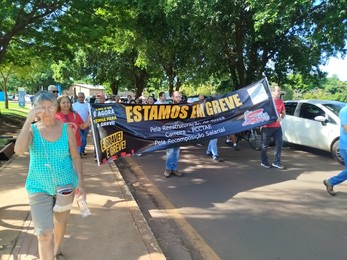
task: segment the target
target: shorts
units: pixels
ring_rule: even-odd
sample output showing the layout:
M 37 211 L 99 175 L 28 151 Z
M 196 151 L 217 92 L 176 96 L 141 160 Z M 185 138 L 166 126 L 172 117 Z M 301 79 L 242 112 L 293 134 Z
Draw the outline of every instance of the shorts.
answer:
M 36 235 L 38 236 L 48 231 L 53 232 L 54 225 L 53 220 L 53 208 L 55 201 L 55 197 L 46 193 L 32 193 L 34 194 L 29 194 L 29 204 L 31 208 L 31 214 Z

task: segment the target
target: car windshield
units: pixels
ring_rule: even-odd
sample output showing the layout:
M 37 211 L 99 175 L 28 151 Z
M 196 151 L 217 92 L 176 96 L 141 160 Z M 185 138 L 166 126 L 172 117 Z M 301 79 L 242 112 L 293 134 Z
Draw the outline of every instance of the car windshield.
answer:
M 323 104 L 327 109 L 331 110 L 334 114 L 338 116 L 338 115 L 340 111 L 345 105 L 346 104 L 343 103 L 339 104 Z

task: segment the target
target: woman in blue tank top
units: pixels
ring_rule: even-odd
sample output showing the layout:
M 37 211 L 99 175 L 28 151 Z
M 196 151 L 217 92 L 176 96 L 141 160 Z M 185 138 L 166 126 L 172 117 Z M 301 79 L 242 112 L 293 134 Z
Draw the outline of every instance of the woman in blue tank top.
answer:
M 70 210 L 59 212 L 53 212 L 53 208 L 55 201 L 56 191 L 56 187 L 71 184 L 76 190 L 76 195 L 86 199 L 82 165 L 74 134 L 71 128 L 67 125 L 55 119 L 57 108 L 57 104 L 56 97 L 50 92 L 46 91 L 42 91 L 37 93 L 33 100 L 34 107 L 29 112 L 26 120 L 17 139 L 15 146 L 15 150 L 16 154 L 22 154 L 29 150 L 30 154 L 30 161 L 29 170 L 26 182 L 26 189 L 28 193 L 32 217 L 38 241 L 38 246 L 40 259 L 57 259 L 62 256 L 61 247 L 65 232 L 67 220 L 70 214 Z M 40 121 L 32 124 L 36 117 L 40 117 Z

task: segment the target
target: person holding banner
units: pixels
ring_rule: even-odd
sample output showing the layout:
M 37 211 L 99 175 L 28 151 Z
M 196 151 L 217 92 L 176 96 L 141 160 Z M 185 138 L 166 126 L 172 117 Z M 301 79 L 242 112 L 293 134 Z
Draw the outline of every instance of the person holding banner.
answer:
M 104 94 L 102 93 L 98 93 L 96 96 L 96 98 L 95 103 L 100 104 L 104 104 L 106 100 L 106 98 Z M 97 162 L 96 152 L 95 143 L 94 146 L 94 161 Z
M 164 171 L 164 175 L 166 178 L 170 177 L 171 174 L 173 174 L 177 176 L 182 176 L 182 173 L 178 171 L 178 163 L 180 151 L 180 147 L 174 147 L 166 150 L 166 170 Z M 174 91 L 172 95 L 172 101 L 175 105 L 176 104 L 180 103 L 181 99 L 181 95 L 180 92 L 176 91 Z
M 155 102 L 153 97 L 151 96 L 149 96 L 147 100 L 147 104 L 153 105 Z
M 224 161 L 223 159 L 219 157 L 218 150 L 217 141 L 218 143 L 218 138 L 214 138 L 216 139 L 211 139 L 209 142 L 206 153 L 208 157 L 209 156 L 212 156 L 212 159 L 218 162 L 222 162 Z M 204 100 L 205 98 L 205 96 L 201 94 L 199 94 L 198 99 L 200 101 Z M 198 146 L 202 146 L 202 144 L 200 143 L 198 143 Z
M 281 163 L 281 153 L 283 142 L 283 138 L 281 126 L 281 120 L 286 116 L 285 106 L 283 101 L 280 97 L 281 93 L 281 88 L 277 85 L 271 87 L 272 96 L 274 101 L 275 106 L 279 117 L 275 122 L 262 126 L 262 135 L 261 158 L 261 166 L 268 168 L 275 167 L 273 168 L 284 169 L 284 167 Z M 274 162 L 270 166 L 268 159 L 267 151 L 269 146 L 270 140 L 273 135 L 275 142 L 275 155 Z
M 216 139 L 211 139 L 209 142 L 208 147 L 206 152 L 207 156 L 212 156 L 212 159 L 218 162 L 222 162 L 224 161 L 223 159 L 219 157 L 218 150 L 217 141 L 218 143 L 218 138 L 214 138 Z
M 200 93 L 198 96 L 198 101 L 197 102 L 201 101 L 205 99 L 205 96 L 204 95 Z M 198 141 L 197 146 L 201 147 L 205 145 L 201 142 L 199 142 Z M 208 151 L 207 154 L 209 153 Z M 209 145 L 210 147 L 210 144 Z
M 98 93 L 100 94 L 97 94 L 95 103 L 101 104 L 105 103 L 106 99 L 105 95 L 102 93 Z

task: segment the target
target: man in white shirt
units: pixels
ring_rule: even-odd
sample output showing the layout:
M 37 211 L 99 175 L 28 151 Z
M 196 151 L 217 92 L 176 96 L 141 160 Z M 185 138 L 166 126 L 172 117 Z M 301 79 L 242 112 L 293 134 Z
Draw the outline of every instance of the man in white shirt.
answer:
M 89 104 L 85 102 L 85 95 L 83 92 L 79 92 L 77 96 L 78 98 L 77 102 L 73 103 L 72 108 L 73 106 L 73 110 L 79 114 L 84 122 L 85 122 L 88 120 L 89 114 Z M 83 158 L 84 157 L 86 156 L 85 149 L 87 142 L 87 136 L 89 132 L 89 127 L 88 127 L 84 129 L 85 130 L 80 129 L 80 133 L 82 144 L 80 148 L 80 154 Z
M 108 98 L 109 99 L 104 102 L 106 103 L 116 103 L 116 96 L 114 95 L 109 95 Z
M 180 147 L 174 147 L 172 148 L 168 148 L 166 151 L 166 168 L 164 172 L 164 176 L 167 178 L 171 176 L 171 174 L 172 174 L 179 177 L 182 176 L 182 173 L 178 171 L 178 164 L 180 152 Z M 174 91 L 172 95 L 172 100 L 173 104 L 177 104 L 180 103 L 181 99 L 181 95 L 179 91 Z

